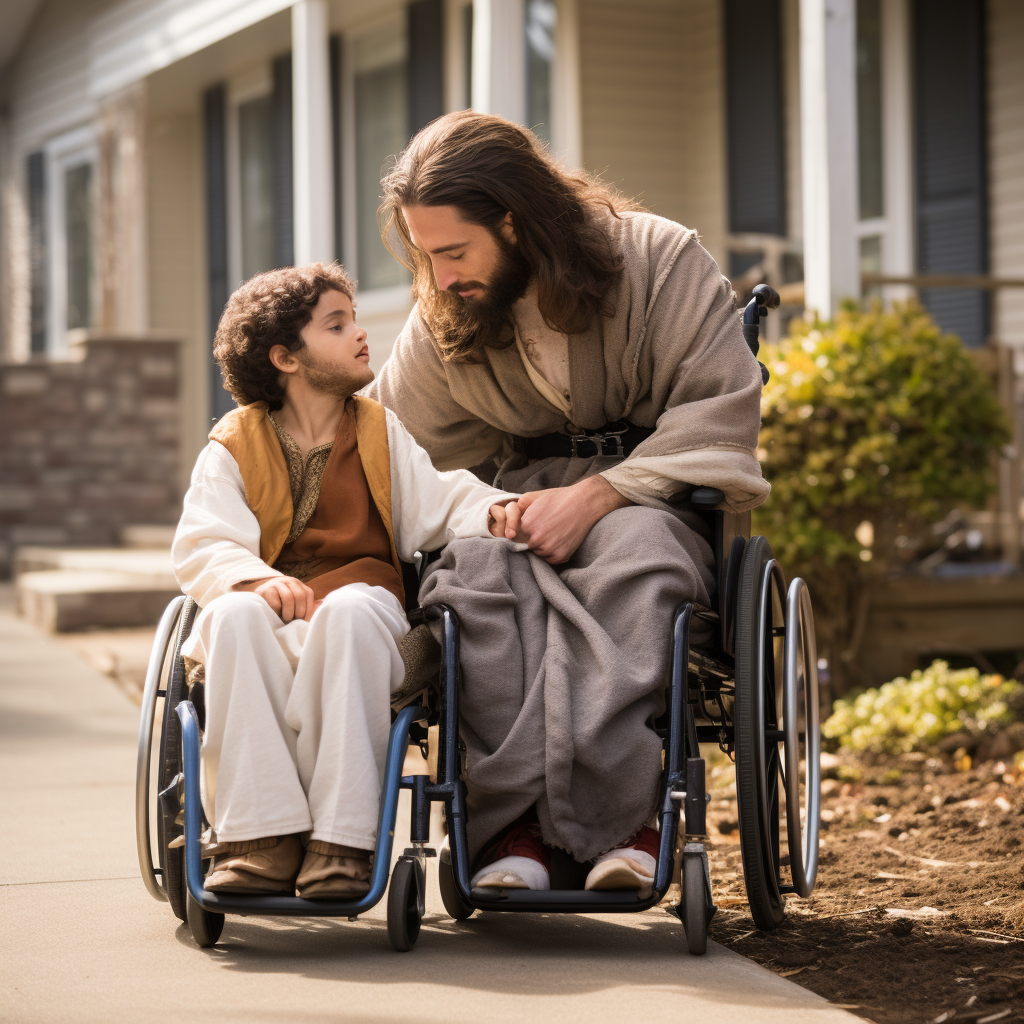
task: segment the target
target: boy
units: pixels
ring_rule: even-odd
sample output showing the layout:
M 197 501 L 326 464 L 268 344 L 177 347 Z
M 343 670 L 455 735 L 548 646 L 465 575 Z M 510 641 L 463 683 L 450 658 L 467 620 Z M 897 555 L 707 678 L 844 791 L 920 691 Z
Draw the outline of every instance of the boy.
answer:
M 408 631 L 399 559 L 440 547 L 453 537 L 503 536 L 508 494 L 482 484 L 468 471 L 438 473 L 393 413 L 354 393 L 372 380 L 365 331 L 354 322 L 353 283 L 338 265 L 315 264 L 256 275 L 233 294 L 219 323 L 214 349 L 226 386 L 240 406 L 217 422 L 196 464 L 172 550 L 177 582 L 202 607 L 182 654 L 205 667 L 206 726 L 203 740 L 204 806 L 216 838 L 207 889 L 232 892 L 297 893 L 306 898 L 355 898 L 367 892 L 390 717 L 389 695 L 401 687 L 405 673 L 398 645 Z

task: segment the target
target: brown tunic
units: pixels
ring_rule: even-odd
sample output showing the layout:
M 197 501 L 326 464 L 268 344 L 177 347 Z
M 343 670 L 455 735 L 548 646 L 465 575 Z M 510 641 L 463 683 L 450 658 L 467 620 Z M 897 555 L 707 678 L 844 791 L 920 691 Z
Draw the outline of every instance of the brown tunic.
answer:
M 345 413 L 334 441 L 311 450 L 304 463 L 295 441 L 274 420 L 274 425 L 288 464 L 294 511 L 292 530 L 273 567 L 308 584 L 318 600 L 334 590 L 351 583 L 361 582 L 387 589 L 404 603 L 402 581 L 394 566 L 389 535 L 369 489 L 358 448 L 354 417 L 350 406 Z

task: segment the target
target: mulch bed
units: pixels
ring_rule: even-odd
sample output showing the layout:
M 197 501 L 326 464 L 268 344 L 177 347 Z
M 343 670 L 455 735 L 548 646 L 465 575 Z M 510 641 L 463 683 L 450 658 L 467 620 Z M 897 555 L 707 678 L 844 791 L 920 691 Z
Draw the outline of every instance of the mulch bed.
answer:
M 719 911 L 712 922 L 710 937 L 876 1024 L 917 1024 L 970 1021 L 976 1023 L 1024 1021 L 1024 778 L 1008 761 L 971 765 L 966 758 L 911 756 L 862 760 L 826 755 L 822 831 L 817 888 L 809 899 L 788 898 L 787 918 L 777 932 L 756 932 L 746 906 L 737 826 L 733 768 L 725 759 L 712 768 L 712 801 L 709 807 L 712 882 Z

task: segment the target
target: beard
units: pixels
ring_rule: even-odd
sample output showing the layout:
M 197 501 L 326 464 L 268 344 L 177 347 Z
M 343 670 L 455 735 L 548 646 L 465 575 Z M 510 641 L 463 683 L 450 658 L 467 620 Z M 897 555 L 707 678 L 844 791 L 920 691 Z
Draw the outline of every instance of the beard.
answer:
M 510 322 L 512 305 L 526 293 L 533 272 L 518 246 L 508 242 L 497 233 L 495 237 L 499 250 L 498 260 L 489 285 L 476 281 L 454 283 L 447 290 L 450 295 L 447 312 L 457 330 L 464 335 L 475 334 L 486 344 L 493 341 Z M 480 288 L 480 297 L 462 298 L 457 292 L 471 288 Z
M 306 348 L 297 351 L 296 356 L 303 367 L 305 380 L 314 391 L 340 399 L 346 399 L 373 380 L 374 376 L 368 365 L 361 372 L 339 367 L 313 356 Z

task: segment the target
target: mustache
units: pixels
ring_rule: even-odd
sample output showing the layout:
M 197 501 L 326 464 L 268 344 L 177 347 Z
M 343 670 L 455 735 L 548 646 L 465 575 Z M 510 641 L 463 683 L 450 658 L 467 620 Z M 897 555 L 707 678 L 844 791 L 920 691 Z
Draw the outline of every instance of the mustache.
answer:
M 470 281 L 468 282 L 456 282 L 448 286 L 446 290 L 455 294 L 462 291 L 468 291 L 474 289 L 486 290 L 486 286 L 482 282 L 476 281 Z

